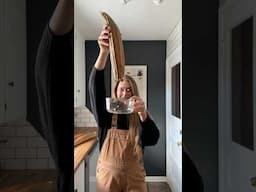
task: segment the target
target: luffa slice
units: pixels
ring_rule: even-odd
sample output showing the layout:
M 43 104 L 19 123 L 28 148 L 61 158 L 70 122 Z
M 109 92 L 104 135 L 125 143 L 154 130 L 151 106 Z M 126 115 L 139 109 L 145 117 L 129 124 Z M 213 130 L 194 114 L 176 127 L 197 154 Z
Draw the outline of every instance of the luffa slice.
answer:
M 124 76 L 125 64 L 125 60 L 123 44 L 121 37 L 121 34 L 118 27 L 113 20 L 107 13 L 103 12 L 101 13 L 106 23 L 106 24 L 110 26 L 111 30 L 109 41 L 110 57 L 111 65 L 114 78 L 115 81 L 122 79 Z

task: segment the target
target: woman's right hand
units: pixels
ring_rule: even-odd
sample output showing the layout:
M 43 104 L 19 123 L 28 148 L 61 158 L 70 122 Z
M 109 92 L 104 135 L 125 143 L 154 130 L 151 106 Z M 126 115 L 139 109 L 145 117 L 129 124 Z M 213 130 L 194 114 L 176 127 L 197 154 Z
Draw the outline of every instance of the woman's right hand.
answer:
M 94 65 L 97 70 L 103 70 L 105 67 L 106 63 L 109 53 L 109 43 L 110 31 L 110 27 L 108 25 L 104 25 L 102 30 L 98 38 L 98 43 L 100 50 L 99 56 L 98 57 Z
M 106 25 L 104 25 L 102 30 L 98 38 L 98 43 L 101 53 L 103 53 L 108 54 L 109 52 L 109 42 L 110 30 L 110 26 Z

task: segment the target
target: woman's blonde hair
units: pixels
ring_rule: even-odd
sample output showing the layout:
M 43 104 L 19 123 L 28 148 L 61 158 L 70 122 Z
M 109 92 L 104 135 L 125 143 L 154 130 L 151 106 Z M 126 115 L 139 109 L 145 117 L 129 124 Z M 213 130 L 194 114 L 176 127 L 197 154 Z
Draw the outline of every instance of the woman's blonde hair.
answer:
M 129 135 L 131 139 L 131 143 L 134 147 L 134 150 L 137 155 L 139 153 L 141 149 L 139 145 L 139 117 L 137 113 L 132 113 L 131 115 L 130 113 L 129 124 Z M 113 94 L 116 99 L 117 97 L 117 89 L 120 82 L 127 81 L 131 87 L 131 90 L 132 96 L 139 96 L 139 93 L 137 85 L 135 81 L 131 76 L 127 75 L 125 75 L 122 79 L 118 80 L 115 85 L 114 90 L 113 89 L 114 93 Z

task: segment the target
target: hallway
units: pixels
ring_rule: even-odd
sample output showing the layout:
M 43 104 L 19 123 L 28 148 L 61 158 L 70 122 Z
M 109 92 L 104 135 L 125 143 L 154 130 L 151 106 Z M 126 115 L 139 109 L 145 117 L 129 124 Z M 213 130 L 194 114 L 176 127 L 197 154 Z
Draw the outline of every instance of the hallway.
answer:
M 0 173 L 0 191 L 10 192 L 14 192 L 18 191 L 23 192 L 35 192 L 33 191 L 42 192 L 56 192 L 56 187 L 55 189 L 56 182 L 54 181 L 56 178 L 56 174 L 54 170 L 2 170 Z M 148 185 L 148 192 L 171 192 L 170 188 L 167 183 L 163 182 L 149 182 Z

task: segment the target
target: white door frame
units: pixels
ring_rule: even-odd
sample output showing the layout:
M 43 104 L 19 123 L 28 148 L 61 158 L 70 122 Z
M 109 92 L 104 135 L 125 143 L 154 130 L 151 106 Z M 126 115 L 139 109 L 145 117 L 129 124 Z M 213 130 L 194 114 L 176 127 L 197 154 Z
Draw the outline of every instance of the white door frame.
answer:
M 182 190 L 182 137 L 181 133 L 182 127 L 182 110 L 180 110 L 181 116 L 181 118 L 178 118 L 172 115 L 171 114 L 171 110 L 172 108 L 170 96 L 171 96 L 171 91 L 168 91 L 166 97 L 166 104 L 167 108 L 166 113 L 167 111 L 166 118 L 166 128 L 167 126 L 166 134 L 166 138 L 167 144 L 166 149 L 167 153 L 166 156 L 167 180 L 173 192 L 181 192 Z M 182 71 L 181 50 L 181 46 L 174 51 L 174 52 L 168 59 L 167 57 L 167 62 L 168 64 L 166 72 L 171 72 L 172 66 L 173 68 L 176 64 L 180 63 L 180 71 Z M 167 81 L 169 83 L 170 83 L 172 78 L 171 74 L 167 74 L 169 75 L 166 75 Z M 182 80 L 181 82 L 182 76 L 180 72 L 180 85 L 182 85 Z M 180 99 L 181 97 L 182 99 L 182 92 L 180 92 Z M 180 86 L 180 91 L 182 90 L 182 86 Z M 181 102 L 181 98 L 180 100 L 180 104 Z M 179 108 L 182 109 L 182 107 Z

